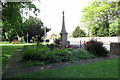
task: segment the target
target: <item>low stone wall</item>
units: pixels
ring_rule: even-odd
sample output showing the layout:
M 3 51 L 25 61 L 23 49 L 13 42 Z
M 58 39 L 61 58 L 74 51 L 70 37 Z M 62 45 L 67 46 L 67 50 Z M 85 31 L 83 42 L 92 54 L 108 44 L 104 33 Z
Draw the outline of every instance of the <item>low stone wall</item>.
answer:
M 120 55 L 120 43 L 115 42 L 117 43 L 114 42 L 112 42 L 114 43 L 110 43 L 110 53 Z
M 120 42 L 120 37 L 82 37 L 80 38 L 68 38 L 68 41 L 70 41 L 70 43 L 80 43 L 80 41 L 83 42 L 85 41 L 86 42 L 92 39 L 103 42 L 105 44 L 110 44 L 112 42 Z
M 70 44 L 75 47 L 80 47 L 80 43 L 81 45 L 81 47 L 84 48 L 84 42 L 86 42 L 92 39 L 102 42 L 103 42 L 103 46 L 107 48 L 107 50 L 111 51 L 110 50 L 110 43 L 120 43 L 120 37 L 83 37 L 79 38 L 68 38 L 68 41 L 70 41 Z M 119 52 L 120 52 L 120 51 L 119 50 Z

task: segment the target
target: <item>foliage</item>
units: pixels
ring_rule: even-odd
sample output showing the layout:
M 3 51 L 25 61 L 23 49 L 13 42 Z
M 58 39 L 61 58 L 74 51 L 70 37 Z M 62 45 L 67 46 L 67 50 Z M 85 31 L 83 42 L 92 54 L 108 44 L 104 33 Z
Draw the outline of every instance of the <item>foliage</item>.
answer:
M 52 49 L 48 48 L 45 46 L 42 47 L 42 45 L 37 46 L 39 47 L 34 46 L 30 47 L 25 47 L 23 53 L 23 60 L 34 60 L 43 61 L 51 63 L 63 61 L 69 61 L 69 56 L 68 58 L 69 54 L 67 49 L 59 49 L 55 48 L 57 49 Z M 61 59 L 61 60 L 58 59 L 62 58 Z
M 29 13 L 29 11 L 33 11 L 34 14 L 36 14 L 36 12 L 40 12 L 40 10 L 33 4 L 31 3 L 33 2 L 5 2 L 7 3 L 2 2 L 2 12 L 3 16 L 2 14 L 2 20 L 3 26 L 2 27 L 3 35 L 3 39 L 7 39 L 11 41 L 12 41 L 13 37 L 17 35 L 19 35 L 21 37 L 23 35 L 23 31 L 22 31 L 21 27 L 23 24 L 23 16 L 21 15 L 25 14 L 26 9 Z
M 60 44 L 60 39 L 55 39 L 54 42 L 56 44 Z
M 67 48 L 64 48 L 60 49 L 56 49 L 58 50 L 54 49 L 54 50 L 56 57 L 59 59 L 58 62 L 59 60 L 64 62 L 65 61 L 72 61 L 73 59 L 72 60 L 73 57 L 72 50 Z
M 95 58 L 95 57 L 93 54 L 89 54 L 86 50 L 80 49 L 74 50 L 70 48 L 62 48 L 61 46 L 50 44 L 52 45 L 46 45 L 48 46 L 43 45 L 35 46 L 26 46 L 24 47 L 22 55 L 23 55 L 22 61 L 38 61 L 42 62 L 41 61 L 46 64 L 51 63 L 62 62 L 71 61 L 75 61 L 80 59 L 84 59 Z
M 56 49 L 54 48 L 61 49 L 62 47 L 62 46 L 57 44 L 47 44 L 47 47 L 51 50 Z
M 28 40 L 30 41 L 31 38 L 32 40 L 33 36 L 36 41 L 40 41 L 41 39 L 44 35 L 44 29 L 43 24 L 41 20 L 37 18 L 32 18 L 34 17 L 30 16 L 29 19 L 28 19 L 24 22 L 24 26 L 22 26 L 22 31 L 24 32 L 23 36 L 25 36 L 25 41 L 27 39 L 26 36 L 27 32 L 28 34 Z M 51 29 L 46 27 L 46 32 L 51 31 L 49 30 Z
M 92 34 L 92 35 L 97 36 L 111 36 L 116 35 L 116 34 L 112 32 L 109 34 L 109 31 L 113 31 L 116 29 L 114 28 L 110 28 L 110 24 L 114 22 L 118 17 L 118 2 L 113 2 L 103 1 L 99 1 L 99 2 L 96 0 L 94 1 L 92 1 L 89 6 L 88 6 L 83 9 L 83 13 L 84 13 L 82 17 L 83 17 L 82 20 L 82 21 L 87 28 L 89 28 Z M 111 29 L 113 30 L 110 30 Z
M 73 54 L 75 57 L 75 58 L 80 59 L 86 59 L 95 58 L 95 55 L 91 54 L 85 50 L 80 48 L 76 50 L 75 50 Z
M 73 37 L 77 38 L 78 37 L 85 37 L 86 35 L 85 31 L 83 30 L 78 26 L 77 26 L 73 32 L 73 34 L 72 32 Z
M 23 54 L 23 60 L 40 60 L 41 58 L 41 56 L 44 52 L 45 54 L 46 48 L 47 47 L 39 45 L 37 48 L 34 44 L 33 46 L 28 47 L 30 46 L 25 46 L 23 50 L 24 51 Z
M 104 46 L 103 48 L 103 43 L 102 42 L 98 42 L 94 40 L 92 40 L 85 43 L 85 49 L 89 52 L 97 56 L 107 56 L 108 54 L 108 52 L 106 48 Z
M 118 78 L 119 71 L 118 70 L 118 63 L 120 59 L 120 58 L 115 58 L 113 59 L 100 61 L 87 64 L 79 64 L 72 66 L 68 66 L 61 68 L 52 69 L 46 70 L 41 70 L 36 72 L 17 74 L 7 77 L 10 78 L 21 78 L 19 79 L 28 78 Z
M 111 36 L 115 36 L 119 35 L 120 31 L 119 33 L 119 28 L 120 24 L 118 23 L 120 23 L 120 19 L 116 19 L 113 23 L 110 24 L 110 28 L 109 31 L 110 29 L 110 34 Z
M 52 50 L 55 48 L 55 45 L 53 44 L 48 45 L 47 43 L 47 47 Z

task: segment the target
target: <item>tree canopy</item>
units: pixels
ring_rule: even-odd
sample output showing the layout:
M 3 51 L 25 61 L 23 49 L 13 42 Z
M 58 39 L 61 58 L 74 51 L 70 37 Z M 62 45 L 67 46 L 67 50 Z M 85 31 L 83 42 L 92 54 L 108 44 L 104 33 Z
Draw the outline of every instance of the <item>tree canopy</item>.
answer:
M 26 36 L 27 32 L 29 36 L 28 35 L 29 39 L 30 42 L 30 39 L 35 38 L 33 39 L 41 40 L 41 39 L 44 35 L 44 28 L 46 28 L 46 32 L 50 31 L 50 28 L 44 27 L 43 28 L 43 24 L 41 20 L 37 18 L 35 18 L 31 16 L 30 15 L 29 19 L 28 19 L 24 22 L 24 26 L 22 26 L 22 30 L 24 34 L 23 33 L 23 37 L 24 35 L 26 40 Z
M 86 35 L 85 31 L 83 30 L 78 26 L 77 26 L 73 32 L 73 34 L 72 32 L 73 37 L 77 38 L 78 37 L 85 37 Z
M 118 27 L 116 30 L 116 26 L 113 26 L 113 24 L 115 24 L 118 20 L 118 8 L 119 10 L 118 2 L 114 2 L 100 1 L 99 2 L 95 0 L 96 1 L 92 1 L 89 6 L 85 7 L 82 12 L 84 13 L 82 17 L 83 17 L 82 20 L 83 23 L 86 24 L 87 27 L 91 29 L 90 30 L 93 36 L 117 36 L 117 32 L 116 34 Z
M 3 26 L 2 27 L 3 35 L 3 39 L 9 39 L 9 40 L 13 38 L 13 36 L 17 35 L 20 36 L 21 36 L 22 30 L 21 31 L 21 27 L 23 24 L 23 16 L 22 16 L 24 13 L 23 9 L 24 10 L 34 11 L 33 12 L 33 13 L 40 12 L 40 10 L 33 4 L 31 3 L 33 2 L 5 2 L 7 3 L 2 3 L 2 20 Z

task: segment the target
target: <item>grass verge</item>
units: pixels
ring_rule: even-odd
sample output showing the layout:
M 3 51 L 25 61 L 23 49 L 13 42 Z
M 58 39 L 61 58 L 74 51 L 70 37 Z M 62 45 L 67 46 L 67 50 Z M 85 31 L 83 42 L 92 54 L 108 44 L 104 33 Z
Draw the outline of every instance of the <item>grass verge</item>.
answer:
M 22 48 L 24 46 L 22 45 L 9 45 L 5 46 L 1 46 L 2 48 L 2 67 L 4 68 L 6 64 L 10 58 L 13 53 L 19 48 Z
M 8 42 L 9 41 L 2 41 L 4 42 L 0 42 L 0 44 L 13 44 Z
M 36 72 L 29 73 L 16 75 L 11 76 L 8 78 L 118 78 L 118 61 L 120 58 L 119 59 L 117 58 L 114 59 L 101 61 L 87 64 L 83 64 L 75 66 L 69 66 L 62 68 L 53 69 L 49 70 L 44 70 Z

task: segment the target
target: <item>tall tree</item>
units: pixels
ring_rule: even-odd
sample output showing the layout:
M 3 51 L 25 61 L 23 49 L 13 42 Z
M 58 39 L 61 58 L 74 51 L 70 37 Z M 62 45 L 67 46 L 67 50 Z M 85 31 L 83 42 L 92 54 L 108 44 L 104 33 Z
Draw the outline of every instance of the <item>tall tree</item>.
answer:
M 22 22 L 23 19 L 22 14 L 25 14 L 23 13 L 24 11 L 22 10 L 27 10 L 32 11 L 33 9 L 33 13 L 38 12 L 39 12 L 41 11 L 37 8 L 36 7 L 33 3 L 32 5 L 32 2 L 5 2 L 7 3 L 2 3 L 2 17 L 3 29 L 2 27 L 3 31 L 2 29 L 3 33 L 3 37 L 4 39 L 9 38 L 7 39 L 11 40 L 13 36 L 17 35 L 21 36 L 20 33 L 22 33 L 21 28 L 22 24 L 23 20 Z
M 118 2 L 114 2 L 100 1 L 99 2 L 95 0 L 96 1 L 91 2 L 89 6 L 88 6 L 83 9 L 83 14 L 84 12 L 82 22 L 88 25 L 86 26 L 89 28 L 90 28 L 92 35 L 97 36 L 111 36 L 109 28 L 111 27 L 109 25 L 115 21 L 118 17 Z
M 109 30 L 111 36 L 115 36 L 119 35 L 119 28 L 120 24 L 118 23 L 120 23 L 120 19 L 116 19 L 112 24 L 111 22 Z
M 86 35 L 85 31 L 83 30 L 78 26 L 77 26 L 73 32 L 73 34 L 72 32 L 73 37 L 77 38 L 78 37 L 85 37 Z
M 25 38 L 26 41 L 26 36 L 27 32 L 29 36 L 28 35 L 29 39 L 30 42 L 30 39 L 34 38 L 35 39 L 37 40 L 35 41 L 40 41 L 41 39 L 44 35 L 44 29 L 45 27 L 43 27 L 43 24 L 41 20 L 37 18 L 35 18 L 31 16 L 30 15 L 29 19 L 28 19 L 24 22 L 24 26 L 22 26 L 22 31 L 25 33 L 23 35 Z M 47 28 L 46 26 L 46 32 L 50 31 L 50 28 Z

